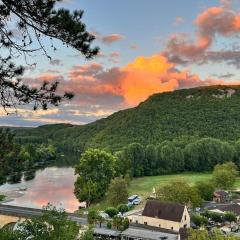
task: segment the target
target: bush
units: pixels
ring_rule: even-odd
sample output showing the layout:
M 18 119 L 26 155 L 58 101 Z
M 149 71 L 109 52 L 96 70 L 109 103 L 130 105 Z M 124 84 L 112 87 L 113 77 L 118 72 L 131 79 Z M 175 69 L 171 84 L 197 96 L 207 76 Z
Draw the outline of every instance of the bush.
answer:
M 210 218 L 215 222 L 222 223 L 223 221 L 223 216 L 222 214 L 208 211 L 206 211 L 206 212 L 202 214 L 204 216 L 208 218 Z
M 199 227 L 205 225 L 207 225 L 208 221 L 207 217 L 199 215 L 193 215 L 192 218 L 193 223 L 197 226 Z
M 109 220 L 109 222 L 107 222 L 107 227 L 108 229 L 112 229 L 112 224 Z
M 0 201 L 4 201 L 6 197 L 5 195 L 0 195 Z
M 126 217 L 123 221 L 123 230 L 126 230 L 129 226 L 129 219 L 127 218 Z
M 120 204 L 120 206 L 119 204 L 117 208 L 118 210 L 121 214 L 122 214 L 128 211 L 129 209 L 127 205 L 125 204 Z
M 112 207 L 110 207 L 106 209 L 105 212 L 106 213 L 108 214 L 110 218 L 112 218 L 118 214 L 119 212 L 116 208 Z
M 232 212 L 226 212 L 224 215 L 224 220 L 230 222 L 235 222 L 236 220 L 236 215 Z

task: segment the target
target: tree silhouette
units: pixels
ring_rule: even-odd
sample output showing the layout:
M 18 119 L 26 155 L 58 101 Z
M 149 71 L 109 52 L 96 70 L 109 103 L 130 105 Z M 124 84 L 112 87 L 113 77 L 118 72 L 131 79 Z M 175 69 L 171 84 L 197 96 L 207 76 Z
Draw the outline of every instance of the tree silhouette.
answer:
M 54 40 L 59 39 L 66 47 L 71 47 L 79 51 L 86 59 L 90 59 L 98 54 L 99 48 L 90 46 L 95 38 L 86 29 L 85 24 L 82 22 L 83 10 L 77 10 L 71 13 L 69 10 L 56 8 L 56 4 L 63 0 L 1 0 L 0 7 L 0 45 L 1 49 L 0 64 L 0 103 L 7 113 L 8 108 L 14 107 L 16 109 L 17 105 L 33 103 L 34 110 L 40 108 L 47 109 L 50 104 L 56 106 L 64 99 L 72 99 L 73 93 L 66 93 L 62 95 L 55 94 L 59 83 L 57 81 L 51 84 L 46 82 L 39 88 L 34 88 L 24 83 L 20 77 L 24 74 L 24 68 L 21 66 L 16 66 L 12 61 L 18 57 L 23 56 L 28 65 L 28 58 L 41 51 L 47 58 L 51 59 L 44 44 L 43 38 L 48 38 L 51 43 L 50 46 L 55 51 Z

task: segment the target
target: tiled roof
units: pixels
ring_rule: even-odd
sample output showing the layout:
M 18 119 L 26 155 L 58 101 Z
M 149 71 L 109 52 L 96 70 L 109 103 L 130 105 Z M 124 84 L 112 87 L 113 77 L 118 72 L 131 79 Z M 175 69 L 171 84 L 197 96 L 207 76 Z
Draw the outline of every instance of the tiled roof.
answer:
M 164 203 L 154 200 L 148 200 L 146 204 L 142 214 L 144 216 L 149 217 L 162 219 L 176 222 L 180 222 L 181 221 L 185 206 L 183 205 L 172 203 Z

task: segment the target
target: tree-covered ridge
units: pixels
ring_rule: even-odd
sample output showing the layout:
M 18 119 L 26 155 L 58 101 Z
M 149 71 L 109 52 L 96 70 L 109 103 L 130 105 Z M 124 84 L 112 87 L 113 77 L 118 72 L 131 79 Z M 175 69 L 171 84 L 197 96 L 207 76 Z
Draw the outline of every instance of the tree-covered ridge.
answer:
M 191 142 L 193 138 L 198 139 L 205 137 L 211 137 L 227 141 L 237 141 L 240 137 L 240 86 L 211 86 L 209 87 L 202 87 L 180 90 L 152 95 L 151 97 L 134 108 L 117 112 L 108 117 L 86 125 L 76 126 L 62 124 L 42 126 L 38 128 L 32 129 L 16 131 L 16 134 L 26 141 L 31 138 L 39 141 L 49 139 L 65 151 L 75 151 L 80 152 L 89 147 L 95 147 L 108 148 L 112 150 L 119 150 L 131 143 L 136 142 L 146 145 L 151 143 L 156 144 L 169 140 Z

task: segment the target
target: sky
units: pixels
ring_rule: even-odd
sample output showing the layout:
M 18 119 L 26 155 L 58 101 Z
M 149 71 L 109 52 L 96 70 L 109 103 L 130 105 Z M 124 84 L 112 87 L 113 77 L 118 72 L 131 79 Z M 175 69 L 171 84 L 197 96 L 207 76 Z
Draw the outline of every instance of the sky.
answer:
M 44 39 L 44 44 L 52 59 L 51 61 L 41 54 L 37 54 L 27 61 L 36 63 L 36 67 L 28 67 L 23 77 L 24 81 L 34 86 L 46 81 L 53 82 L 60 81 L 59 92 L 69 91 L 75 93 L 74 100 L 63 102 L 60 107 L 51 107 L 46 111 L 41 110 L 33 111 L 31 106 L 19 107 L 18 113 L 7 115 L 0 107 L 0 125 L 17 126 L 37 126 L 45 124 L 62 123 L 85 124 L 107 116 L 119 110 L 137 106 L 141 102 L 145 100 L 152 94 L 184 88 L 188 88 L 205 85 L 224 84 L 240 84 L 240 0 L 170 0 L 166 1 L 156 0 L 123 0 L 119 1 L 101 0 L 65 0 L 57 7 L 63 7 L 71 10 L 80 9 L 84 10 L 83 21 L 86 25 L 88 31 L 97 37 L 92 46 L 100 46 L 100 51 L 98 56 L 91 60 L 85 60 L 83 56 L 75 50 L 64 46 L 58 41 L 54 39 L 54 46 L 58 49 L 53 53 L 48 39 Z M 24 65 L 25 61 L 19 57 L 15 62 Z

